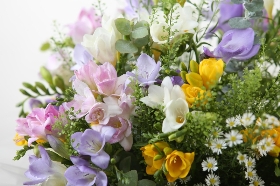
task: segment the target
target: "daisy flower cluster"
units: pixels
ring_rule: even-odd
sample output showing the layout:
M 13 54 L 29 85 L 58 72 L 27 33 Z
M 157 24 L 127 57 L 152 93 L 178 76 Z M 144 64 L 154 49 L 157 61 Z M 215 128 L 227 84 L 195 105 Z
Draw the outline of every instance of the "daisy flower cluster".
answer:
M 279 157 L 280 153 L 280 86 L 279 73 L 273 73 L 266 67 L 275 68 L 280 64 L 280 11 L 274 8 L 274 0 L 117 0 L 93 0 L 93 6 L 81 10 L 75 21 L 67 26 L 68 32 L 64 34 L 58 31 L 59 39 L 55 36 L 41 46 L 41 50 L 52 52 L 48 63 L 40 69 L 41 81 L 30 83 L 24 82 L 21 91 L 27 98 L 17 105 L 20 109 L 19 117 L 16 122 L 14 142 L 22 148 L 16 152 L 15 160 L 25 157 L 27 151 L 33 150 L 34 154 L 29 157 L 30 163 L 25 174 L 28 179 L 23 185 L 112 186 L 173 186 L 194 185 L 198 186 L 239 185 L 280 185 Z M 30 109 L 26 108 L 29 100 Z

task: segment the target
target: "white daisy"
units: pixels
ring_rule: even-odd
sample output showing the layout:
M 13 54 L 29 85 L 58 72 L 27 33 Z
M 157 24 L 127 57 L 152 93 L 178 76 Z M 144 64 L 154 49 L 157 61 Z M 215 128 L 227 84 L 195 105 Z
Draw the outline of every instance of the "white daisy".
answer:
M 226 144 L 225 140 L 221 139 L 214 139 L 211 144 L 211 149 L 213 153 L 222 154 L 222 150 L 221 152 L 222 149 L 226 149 Z
M 197 184 L 192 185 L 194 186 L 207 186 L 205 184 L 199 183 Z
M 279 120 L 274 116 L 266 114 L 265 115 L 266 119 L 267 117 L 267 121 L 270 125 L 271 124 L 275 126 L 279 126 L 280 124 Z
M 229 133 L 227 133 L 224 135 L 228 144 L 229 147 L 232 147 L 233 145 L 237 145 L 242 143 L 243 141 L 243 135 L 241 134 L 236 130 L 231 130 L 231 132 Z
M 223 133 L 222 129 L 218 127 L 215 127 L 212 131 L 211 133 L 213 137 L 214 138 L 218 138 L 222 137 Z
M 247 160 L 247 155 L 245 154 L 241 154 L 239 151 L 238 154 L 237 159 L 238 159 L 240 164 L 245 162 L 246 158 Z
M 256 162 L 254 158 L 249 157 L 247 158 L 246 158 L 244 162 L 246 167 L 249 168 L 255 168 Z
M 217 160 L 216 162 L 215 158 L 211 157 L 209 157 L 205 160 L 207 161 L 203 160 L 202 165 L 203 171 L 206 171 L 206 169 L 209 173 L 209 171 L 213 172 L 211 171 L 216 171 L 218 169 L 217 164 Z
M 238 122 L 239 121 L 235 119 L 237 118 L 232 117 L 227 119 L 226 120 L 227 125 L 226 126 L 230 128 L 236 127 Z
M 270 137 L 266 137 L 268 138 L 265 138 L 259 141 L 259 144 L 258 142 L 257 147 L 259 151 L 261 156 L 265 156 L 267 155 L 267 151 L 268 152 L 274 148 L 275 144 L 274 145 L 274 140 Z
M 210 186 L 219 186 L 220 182 L 220 180 L 219 176 L 216 175 L 212 173 L 210 174 L 208 174 L 205 180 L 207 185 Z
M 247 171 L 245 173 L 245 179 L 250 180 L 251 180 L 255 177 L 257 176 L 256 170 L 255 170 L 252 168 L 247 168 Z
M 248 186 L 264 186 L 265 183 L 260 177 L 256 176 L 251 180 L 250 181 L 250 185 Z
M 185 184 L 191 180 L 191 176 L 191 175 L 184 178 L 180 178 L 179 180 L 181 184 Z
M 244 127 L 248 127 L 249 125 L 253 124 L 253 123 L 256 118 L 254 117 L 256 116 L 252 114 L 254 113 L 244 113 L 240 121 L 241 121 L 241 123 Z

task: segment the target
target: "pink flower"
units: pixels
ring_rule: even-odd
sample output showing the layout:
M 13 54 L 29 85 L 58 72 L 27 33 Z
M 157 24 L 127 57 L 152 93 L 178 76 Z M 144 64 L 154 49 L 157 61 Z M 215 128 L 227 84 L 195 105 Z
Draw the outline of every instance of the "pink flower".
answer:
M 24 136 L 29 136 L 28 143 L 30 147 L 31 143 L 39 139 L 42 139 L 47 141 L 47 139 L 46 135 L 49 134 L 55 135 L 56 133 L 57 132 L 52 129 L 52 127 L 55 122 L 57 117 L 58 117 L 59 113 L 51 104 L 48 104 L 48 105 L 45 109 L 41 108 L 36 108 L 29 114 L 28 114 L 26 118 L 20 118 L 17 120 L 17 124 L 16 131 L 19 135 Z
M 92 123 L 92 122 L 96 124 L 96 123 L 101 124 L 107 124 L 110 118 L 108 110 L 108 105 L 105 104 L 101 102 L 96 102 L 89 111 L 85 118 L 85 119 L 88 123 Z
M 95 11 L 92 7 L 91 9 L 87 10 L 84 9 L 81 11 L 77 21 L 74 23 L 69 25 L 69 34 L 72 38 L 75 44 L 79 44 L 83 40 L 83 36 L 86 34 L 92 34 L 96 28 L 97 28 L 101 26 L 101 18 L 98 16 L 96 16 Z

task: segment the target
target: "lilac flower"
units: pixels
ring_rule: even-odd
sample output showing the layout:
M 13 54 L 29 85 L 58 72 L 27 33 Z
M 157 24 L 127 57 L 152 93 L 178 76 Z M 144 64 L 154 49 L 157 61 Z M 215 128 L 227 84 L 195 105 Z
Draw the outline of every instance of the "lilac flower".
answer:
M 157 62 L 157 64 L 151 57 L 146 54 L 142 53 L 137 60 L 136 68 L 137 66 L 137 68 L 135 72 L 127 72 L 126 74 L 129 76 L 135 77 L 139 81 L 141 86 L 149 85 L 154 83 L 159 74 L 161 62 Z
M 93 58 L 89 52 L 80 44 L 76 44 L 73 52 L 73 56 L 74 60 L 76 63 L 72 68 L 71 66 L 71 70 L 77 70 L 81 68 L 82 66 L 86 64 L 93 59 Z
M 223 36 L 222 40 L 218 45 L 216 49 L 212 52 L 207 48 L 204 47 L 204 53 L 210 57 L 221 58 L 226 62 L 227 62 L 231 59 L 241 60 L 245 60 L 250 58 L 257 54 L 259 50 L 260 46 L 259 44 L 254 44 L 254 31 L 251 27 L 246 29 L 233 29 L 226 32 Z
M 229 1 L 231 0 L 224 0 L 219 3 L 220 15 L 218 21 L 218 25 L 214 28 L 215 29 L 211 28 L 208 30 L 212 32 L 210 33 L 213 33 L 220 29 L 221 30 L 224 32 L 225 32 L 231 29 L 227 22 L 228 22 L 228 20 L 234 17 L 242 17 L 244 11 L 243 4 L 234 4 Z M 209 36 L 209 32 L 208 35 L 206 36 Z
M 99 171 L 95 169 L 90 166 L 89 162 L 79 157 L 72 157 L 70 158 L 74 165 L 68 168 L 65 173 L 65 177 L 68 181 L 67 186 L 91 186 L 95 184 L 98 186 L 107 186 L 107 178 L 106 174 L 102 171 Z
M 45 149 L 41 146 L 38 146 L 41 156 L 41 158 L 37 158 L 36 156 L 32 155 L 29 157 L 30 164 L 29 169 L 25 174 L 28 178 L 32 179 L 34 181 L 29 181 L 24 183 L 24 185 L 34 185 L 40 183 L 47 182 L 48 184 L 46 185 L 52 185 L 55 181 L 56 185 L 64 185 L 66 184 L 66 180 L 64 178 L 64 173 L 66 169 L 62 164 L 57 164 L 56 162 L 52 162 L 48 154 Z
M 106 169 L 109 163 L 110 157 L 103 149 L 105 143 L 109 141 L 114 134 L 115 133 L 115 129 L 111 127 L 102 127 L 101 133 L 94 130 L 90 129 L 85 130 L 83 134 L 83 132 L 77 132 L 73 134 L 72 133 L 71 140 L 73 141 L 72 144 L 73 148 L 79 152 L 79 154 L 83 155 L 87 155 L 91 156 L 91 160 L 94 164 L 103 169 Z
M 184 84 L 183 80 L 182 80 L 181 76 L 172 76 L 171 79 L 173 85 L 179 85 L 180 86 Z
M 29 105 L 31 109 L 38 108 L 42 107 L 43 103 L 39 100 L 34 98 L 31 98 L 29 101 Z

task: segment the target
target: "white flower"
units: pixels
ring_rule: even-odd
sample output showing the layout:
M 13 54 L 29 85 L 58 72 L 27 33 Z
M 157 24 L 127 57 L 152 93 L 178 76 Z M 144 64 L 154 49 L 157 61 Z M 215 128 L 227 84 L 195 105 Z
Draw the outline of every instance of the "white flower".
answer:
M 279 126 L 280 124 L 279 120 L 274 116 L 268 115 L 269 114 L 265 114 L 265 115 L 267 119 L 266 121 L 268 121 L 266 122 L 275 126 Z
M 239 151 L 238 154 L 237 159 L 238 159 L 240 164 L 244 162 L 245 162 L 246 158 L 247 160 L 247 155 L 245 154 L 241 154 Z
M 264 186 L 265 183 L 260 177 L 256 176 L 254 178 L 250 180 L 250 185 L 248 186 Z
M 237 119 L 236 121 L 236 118 L 232 117 L 227 119 L 226 120 L 227 125 L 226 126 L 230 128 L 236 127 L 238 124 L 239 123 Z
M 274 4 L 274 0 L 264 0 L 264 6 L 265 8 L 269 18 L 271 19 L 272 17 L 272 13 Z
M 163 122 L 162 127 L 162 132 L 165 133 L 172 132 L 177 130 L 185 124 L 186 119 L 186 115 L 189 111 L 188 103 L 187 103 L 185 99 L 179 98 L 173 101 L 172 99 L 166 107 L 165 110 L 166 117 Z
M 244 162 L 246 167 L 249 168 L 255 168 L 256 162 L 254 158 L 249 157 L 247 158 L 246 158 Z
M 252 168 L 247 168 L 247 171 L 245 173 L 245 179 L 250 180 L 254 178 L 256 176 L 257 176 L 256 172 L 257 171 Z
M 115 64 L 116 60 L 116 55 L 115 44 L 117 40 L 121 38 L 121 34 L 117 31 L 114 20 L 116 19 L 123 16 L 120 14 L 116 15 L 113 15 L 109 16 L 103 15 L 102 20 L 102 27 L 97 28 L 93 34 L 93 35 L 86 34 L 83 38 L 83 42 L 81 43 L 98 62 L 102 63 L 109 62 L 113 64 Z
M 177 3 L 173 7 L 172 13 L 169 14 L 166 22 L 165 16 L 163 11 L 159 9 L 154 10 L 156 11 L 154 15 L 155 19 L 152 23 L 150 29 L 151 36 L 154 42 L 158 43 L 159 44 L 163 44 L 167 42 L 169 38 L 169 34 L 167 30 L 170 24 L 171 24 L 170 32 L 173 33 L 172 37 L 176 37 L 177 35 L 189 32 L 193 32 L 193 29 L 198 26 L 198 23 L 194 20 L 196 20 L 193 14 L 194 10 L 190 5 L 189 3 L 185 3 L 184 7 L 181 7 L 181 5 Z
M 180 183 L 183 184 L 187 184 L 187 181 L 188 183 L 191 179 L 191 175 L 188 176 L 184 178 L 179 178 Z
M 221 139 L 214 139 L 211 144 L 211 149 L 213 153 L 222 154 L 222 150 L 221 152 L 222 149 L 226 149 L 226 145 L 225 140 Z
M 243 142 L 243 138 L 242 134 L 240 134 L 237 130 L 233 130 L 229 133 L 227 133 L 224 135 L 226 139 L 229 142 L 227 142 L 229 147 L 232 147 L 233 145 L 237 145 L 242 143 Z
M 222 137 L 223 133 L 222 129 L 218 127 L 215 127 L 211 132 L 211 133 L 213 136 L 213 138 L 218 138 Z
M 252 114 L 254 113 L 244 113 L 240 121 L 241 121 L 241 124 L 245 127 L 249 126 L 249 125 L 253 124 L 253 123 L 255 119 L 255 115 Z
M 215 171 L 218 169 L 217 164 L 217 160 L 216 162 L 215 158 L 211 157 L 209 157 L 205 160 L 207 161 L 203 160 L 202 165 L 203 171 L 209 171 L 207 172 L 212 171 L 210 172 Z
M 274 143 L 275 143 L 273 139 L 270 137 L 266 137 L 268 138 L 265 138 L 260 141 L 259 142 L 257 145 L 257 147 L 259 151 L 261 156 L 265 156 L 268 154 L 266 153 L 273 149 L 275 145 Z
M 219 176 L 216 175 L 212 173 L 210 174 L 208 174 L 205 180 L 207 185 L 210 186 L 218 186 L 220 184 L 220 180 Z

